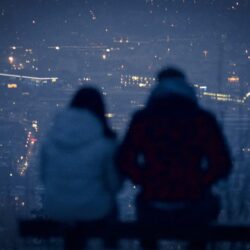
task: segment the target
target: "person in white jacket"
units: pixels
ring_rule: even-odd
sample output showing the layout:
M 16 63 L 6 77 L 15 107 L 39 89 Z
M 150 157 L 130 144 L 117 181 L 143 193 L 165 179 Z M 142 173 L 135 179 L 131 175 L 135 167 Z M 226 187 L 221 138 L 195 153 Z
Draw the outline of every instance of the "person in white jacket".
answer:
M 115 217 L 116 205 L 116 194 L 121 186 L 121 182 L 114 161 L 114 156 L 116 149 L 116 138 L 115 134 L 108 126 L 105 116 L 105 111 L 103 101 L 101 95 L 96 89 L 90 87 L 86 87 L 79 90 L 73 98 L 69 106 L 59 113 L 58 113 L 41 149 L 41 177 L 45 188 L 44 197 L 44 209 L 45 213 L 49 218 L 67 222 L 72 222 L 81 220 L 88 221 L 104 220 L 106 218 Z

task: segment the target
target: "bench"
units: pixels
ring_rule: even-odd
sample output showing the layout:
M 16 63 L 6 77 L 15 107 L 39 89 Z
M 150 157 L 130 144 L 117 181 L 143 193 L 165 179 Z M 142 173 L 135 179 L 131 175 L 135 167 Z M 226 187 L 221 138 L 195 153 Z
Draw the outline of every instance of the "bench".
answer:
M 118 222 L 112 223 L 90 222 L 78 222 L 74 224 L 67 224 L 55 221 L 40 219 L 33 219 L 29 220 L 21 220 L 19 223 L 19 232 L 21 237 L 26 238 L 31 238 L 48 239 L 56 237 L 64 239 L 64 250 L 75 249 L 80 249 L 81 242 L 91 238 L 99 238 L 105 240 L 135 239 L 142 240 L 148 239 L 157 240 L 180 240 L 196 242 L 213 242 L 218 241 L 241 242 L 250 242 L 250 225 L 232 225 L 227 224 L 223 225 L 219 224 L 214 224 L 206 226 L 202 225 L 174 224 L 159 224 L 131 222 Z

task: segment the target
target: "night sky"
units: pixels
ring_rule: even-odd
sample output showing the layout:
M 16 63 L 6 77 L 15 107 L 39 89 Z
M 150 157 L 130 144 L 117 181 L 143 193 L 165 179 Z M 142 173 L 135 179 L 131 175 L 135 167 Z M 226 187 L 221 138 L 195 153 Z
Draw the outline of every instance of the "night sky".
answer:
M 114 64 L 124 65 L 128 73 L 152 75 L 164 65 L 169 64 L 178 65 L 188 71 L 193 81 L 200 81 L 209 84 L 218 80 L 218 70 L 223 76 L 225 81 L 232 73 L 239 75 L 245 81 L 249 77 L 248 72 L 250 44 L 250 2 L 246 0 L 132 0 L 125 1 L 111 0 L 78 0 L 74 1 L 66 0 L 3 0 L 0 4 L 0 29 L 1 33 L 0 46 L 0 70 L 6 69 L 6 59 L 9 55 L 11 46 L 36 49 L 36 56 L 40 61 L 38 74 L 47 75 L 48 68 L 52 69 L 55 64 L 64 64 L 63 68 L 70 68 L 71 64 L 83 65 L 77 68 L 86 68 L 82 61 L 85 54 L 71 54 L 67 60 L 67 55 L 63 55 L 64 62 L 55 61 L 48 48 L 58 46 L 72 49 L 81 46 L 101 46 L 114 47 L 116 41 L 129 39 L 129 46 L 136 46 L 135 51 L 121 51 L 117 58 L 108 57 L 110 63 L 112 59 Z M 101 69 L 105 71 L 105 66 L 101 65 Z M 218 66 L 222 60 L 223 67 Z M 95 71 L 96 63 L 91 70 Z
M 211 38 L 223 34 L 227 36 L 231 41 L 242 42 L 249 44 L 250 2 L 246 0 L 151 0 L 136 0 L 120 1 L 110 0 L 106 1 L 100 0 L 79 1 L 61 0 L 28 0 L 24 1 L 16 0 L 2 0 L 0 4 L 0 16 L 1 46 L 13 44 L 21 45 L 28 44 L 35 46 L 48 45 L 59 43 L 81 44 L 85 42 L 102 42 L 111 41 L 114 36 L 124 35 L 128 36 L 133 40 L 146 40 L 169 35 L 173 38 L 179 39 L 184 38 L 195 39 L 201 37 L 206 37 Z

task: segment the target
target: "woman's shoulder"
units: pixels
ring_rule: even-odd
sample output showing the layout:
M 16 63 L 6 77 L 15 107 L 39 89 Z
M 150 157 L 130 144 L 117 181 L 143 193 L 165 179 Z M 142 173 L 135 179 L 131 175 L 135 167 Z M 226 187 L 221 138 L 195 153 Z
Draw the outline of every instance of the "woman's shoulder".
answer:
M 103 136 L 103 142 L 105 149 L 106 152 L 112 152 L 116 151 L 116 150 L 118 146 L 118 140 L 115 138 L 110 138 L 105 136 L 104 138 Z

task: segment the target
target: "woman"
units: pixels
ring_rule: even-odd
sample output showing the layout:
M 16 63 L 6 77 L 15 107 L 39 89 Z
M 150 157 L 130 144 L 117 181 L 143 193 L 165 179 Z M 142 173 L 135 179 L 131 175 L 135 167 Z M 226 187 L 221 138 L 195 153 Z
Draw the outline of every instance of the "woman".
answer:
M 116 137 L 113 131 L 109 127 L 105 118 L 105 111 L 103 101 L 99 92 L 93 88 L 87 87 L 79 90 L 73 98 L 69 107 L 58 114 L 54 120 L 54 124 L 49 132 L 47 139 L 43 145 L 41 153 L 41 165 L 42 179 L 45 187 L 44 208 L 46 215 L 50 218 L 62 221 L 74 221 L 83 220 L 87 221 L 100 220 L 107 218 L 113 217 L 116 210 L 115 196 L 120 186 L 119 176 L 113 163 L 114 153 L 116 146 Z

